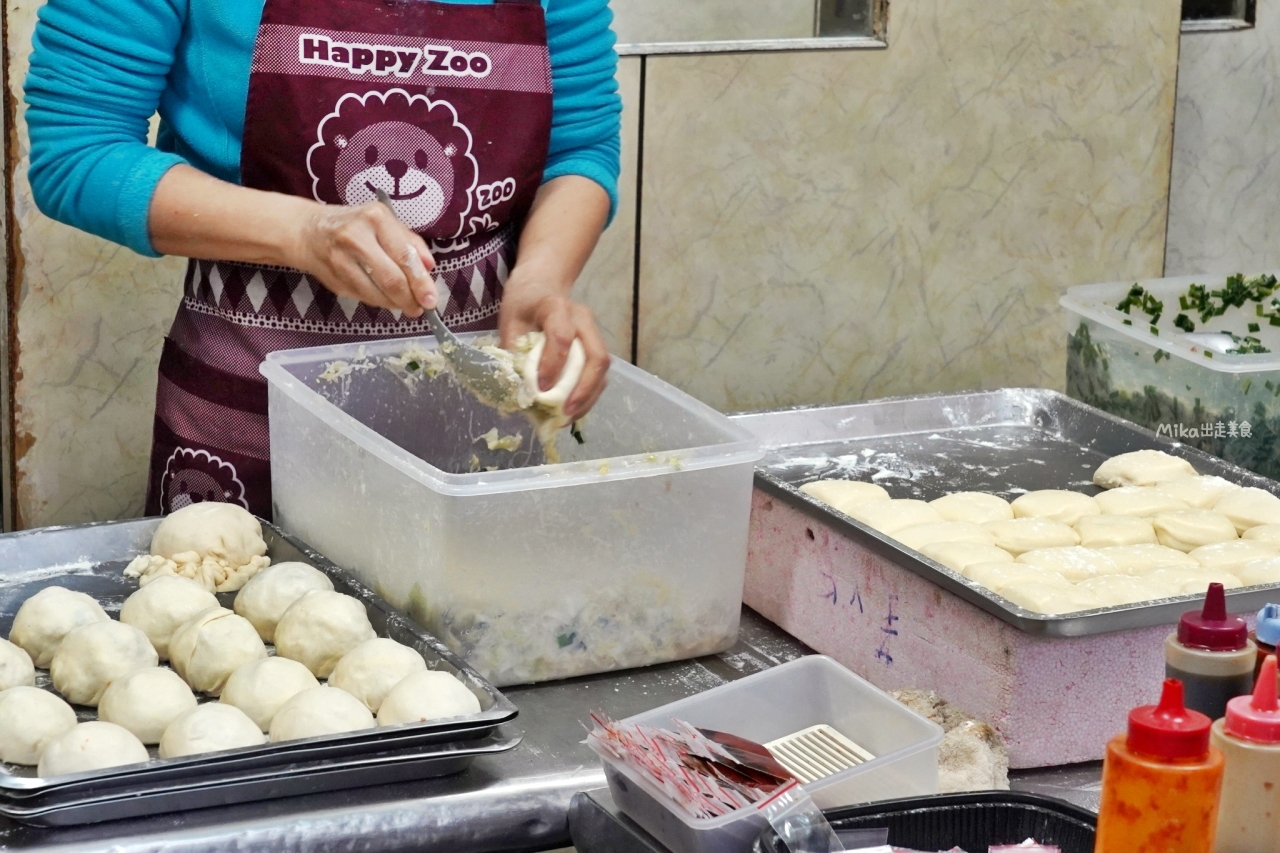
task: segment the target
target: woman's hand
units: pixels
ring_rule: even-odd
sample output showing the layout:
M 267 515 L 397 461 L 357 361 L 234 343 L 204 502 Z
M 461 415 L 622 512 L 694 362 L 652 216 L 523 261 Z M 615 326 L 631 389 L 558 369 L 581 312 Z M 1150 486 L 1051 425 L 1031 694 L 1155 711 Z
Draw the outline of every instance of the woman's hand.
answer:
M 289 265 L 315 276 L 327 288 L 338 296 L 348 296 L 372 306 L 400 311 L 415 319 L 437 304 L 436 286 L 429 273 L 435 263 L 423 239 L 400 222 L 386 206 L 377 201 L 355 207 L 314 204 L 314 211 L 300 223 Z
M 587 360 L 582 376 L 564 407 L 565 414 L 574 421 L 586 414 L 595 404 L 606 385 L 606 375 L 610 364 L 609 353 L 590 309 L 562 295 L 568 289 L 549 285 L 527 267 L 517 265 L 506 284 L 499 319 L 501 345 L 508 348 L 522 335 L 535 330 L 543 331 L 547 339 L 539 367 L 539 386 L 544 390 L 550 389 L 558 379 L 565 365 L 570 347 L 575 338 L 581 341 Z

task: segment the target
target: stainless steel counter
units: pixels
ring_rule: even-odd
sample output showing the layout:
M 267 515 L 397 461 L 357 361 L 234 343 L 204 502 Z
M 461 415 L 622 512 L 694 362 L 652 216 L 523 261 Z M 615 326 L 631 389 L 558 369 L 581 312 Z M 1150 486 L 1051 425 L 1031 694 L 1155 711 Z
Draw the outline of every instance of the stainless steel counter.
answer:
M 466 773 L 445 779 L 283 799 L 68 829 L 39 829 L 0 821 L 0 846 L 9 849 L 74 850 L 110 848 L 114 853 L 224 851 L 450 851 L 538 851 L 569 845 L 567 814 L 574 793 L 604 786 L 604 776 L 594 755 L 581 744 L 584 734 L 581 722 L 595 709 L 619 719 L 805 655 L 811 651 L 749 610 L 745 610 L 739 644 L 724 654 L 692 661 L 505 691 L 521 710 L 511 727 L 525 731 L 523 745 L 508 754 L 478 760 Z M 1019 774 L 1015 788 L 1060 796 L 1096 808 L 1097 765 Z

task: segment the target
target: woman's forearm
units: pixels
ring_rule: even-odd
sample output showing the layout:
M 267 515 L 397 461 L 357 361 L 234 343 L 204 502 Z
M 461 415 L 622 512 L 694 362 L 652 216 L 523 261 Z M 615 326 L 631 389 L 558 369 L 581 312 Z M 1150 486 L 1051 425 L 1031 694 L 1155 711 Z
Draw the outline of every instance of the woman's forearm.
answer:
M 595 181 L 574 175 L 554 179 L 540 188 L 521 235 L 517 265 L 537 274 L 537 280 L 567 296 L 592 253 L 606 224 L 610 206 L 609 194 Z
M 393 212 L 376 202 L 356 207 L 326 205 L 299 197 L 250 189 L 219 180 L 186 165 L 177 165 L 164 174 L 153 195 L 148 220 L 151 242 L 159 252 L 190 257 L 289 266 L 309 273 L 337 295 L 353 297 L 373 306 L 399 310 L 415 318 L 436 304 L 435 286 L 429 272 L 435 264 L 422 238 L 397 221 Z

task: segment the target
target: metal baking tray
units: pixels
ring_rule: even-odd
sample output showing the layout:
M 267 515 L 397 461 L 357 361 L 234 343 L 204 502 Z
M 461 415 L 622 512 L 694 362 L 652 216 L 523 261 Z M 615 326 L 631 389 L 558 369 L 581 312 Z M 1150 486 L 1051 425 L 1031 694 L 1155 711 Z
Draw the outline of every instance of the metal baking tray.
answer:
M 453 673 L 479 698 L 481 713 L 451 720 L 386 727 L 172 759 L 158 759 L 155 747 L 149 748 L 153 762 L 46 779 L 35 776 L 35 768 L 0 763 L 0 804 L 31 809 L 50 802 L 55 793 L 58 800 L 126 794 L 133 796 L 214 780 L 228 781 L 240 774 L 249 777 L 277 767 L 282 775 L 308 762 L 312 767 L 412 750 L 425 755 L 446 744 L 481 740 L 518 714 L 515 705 L 452 652 L 369 589 L 319 553 L 264 521 L 263 530 L 272 562 L 303 561 L 328 574 L 336 590 L 362 600 L 377 634 L 414 648 L 425 657 L 429 667 Z M 109 613 L 117 613 L 125 598 L 139 586 L 122 573 L 131 557 L 147 552 L 158 518 L 65 527 L 45 528 L 0 536 L 0 635 L 7 636 L 19 605 L 39 589 L 56 584 L 94 596 Z M 80 719 L 96 719 L 95 709 L 75 706 Z M 37 670 L 37 685 L 51 690 L 47 671 Z M 231 607 L 234 592 L 217 596 L 224 606 Z
M 885 535 L 879 533 L 799 491 L 799 486 L 822 478 L 838 477 L 876 482 L 896 498 L 934 499 L 954 491 L 984 491 L 1012 499 L 1024 492 L 1041 489 L 1070 489 L 1094 495 L 1102 490 L 1092 484 L 1092 472 L 1108 457 L 1137 449 L 1158 449 L 1188 459 L 1201 474 L 1215 474 L 1240 485 L 1261 488 L 1280 495 L 1280 484 L 1055 392 L 1043 389 L 1002 389 L 997 391 L 901 397 L 848 405 L 808 407 L 735 415 L 734 420 L 754 433 L 767 449 L 754 477 L 758 488 L 790 504 L 874 552 L 910 570 L 1027 633 L 1051 637 L 1083 636 L 1173 623 L 1203 597 L 1191 595 L 1056 616 L 1026 610 Z M 1253 612 L 1277 598 L 1278 583 L 1228 591 L 1228 605 L 1235 612 Z
M 482 740 L 447 743 L 419 749 L 376 753 L 337 761 L 323 760 L 293 764 L 286 768 L 268 769 L 260 772 L 231 773 L 186 785 L 151 790 L 143 795 L 121 792 L 109 795 L 61 799 L 52 797 L 33 806 L 14 806 L 0 801 L 0 816 L 36 826 L 73 826 L 286 797 L 424 780 L 461 773 L 478 757 L 510 751 L 521 742 L 522 734 L 498 732 Z

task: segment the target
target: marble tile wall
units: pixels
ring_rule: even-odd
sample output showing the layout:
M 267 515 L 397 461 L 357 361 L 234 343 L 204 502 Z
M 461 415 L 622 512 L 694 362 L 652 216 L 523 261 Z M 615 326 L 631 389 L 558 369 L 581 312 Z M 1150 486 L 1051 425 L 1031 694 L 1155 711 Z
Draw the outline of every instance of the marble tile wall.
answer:
M 615 28 L 621 44 L 640 44 L 674 42 L 798 38 L 814 37 L 815 0 L 752 0 L 748 3 L 718 2 L 709 0 L 610 0 L 615 14 Z
M 7 0 L 8 78 L 17 113 L 13 174 L 16 280 L 9 283 L 16 295 L 13 407 L 15 422 L 15 501 L 17 526 L 26 527 L 134 516 L 142 511 L 159 348 L 181 293 L 182 262 L 174 258 L 157 262 L 50 220 L 35 209 L 26 175 L 28 146 L 21 98 L 38 2 Z
M 1280 8 L 1266 2 L 1259 5 L 1255 29 L 1218 33 L 1190 33 L 1183 36 L 1179 71 L 1166 264 L 1168 275 L 1272 270 L 1280 267 L 1280 96 Z
M 1180 16 L 1178 0 L 1018 2 L 1014 0 L 908 0 L 891 7 L 888 50 L 650 58 L 646 80 L 638 363 L 719 408 L 732 410 L 1005 385 L 1063 386 L 1064 330 L 1056 308 L 1060 293 L 1071 284 L 1159 274 L 1162 268 Z

